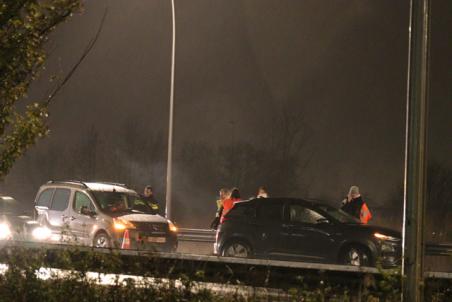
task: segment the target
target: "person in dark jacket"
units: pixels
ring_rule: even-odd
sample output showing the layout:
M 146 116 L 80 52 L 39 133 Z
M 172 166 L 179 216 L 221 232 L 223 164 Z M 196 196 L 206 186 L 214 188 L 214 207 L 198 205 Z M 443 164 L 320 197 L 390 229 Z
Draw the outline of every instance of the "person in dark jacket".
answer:
M 357 186 L 351 186 L 346 200 L 344 200 L 341 209 L 352 216 L 360 220 L 362 224 L 367 224 L 372 217 L 371 213 L 366 204 L 363 200 Z
M 149 185 L 147 185 L 144 189 L 143 195 L 141 195 L 141 199 L 146 202 L 149 207 L 157 214 L 159 213 L 159 204 L 157 200 L 155 198 L 153 194 L 153 190 L 151 186 Z

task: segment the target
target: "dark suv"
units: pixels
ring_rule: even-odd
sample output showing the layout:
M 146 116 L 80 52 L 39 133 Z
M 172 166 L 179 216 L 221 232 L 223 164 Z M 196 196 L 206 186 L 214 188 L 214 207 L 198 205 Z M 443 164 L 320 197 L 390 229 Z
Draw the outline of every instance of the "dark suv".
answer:
M 217 232 L 214 252 L 222 256 L 268 258 L 286 260 L 296 260 L 345 264 L 359 266 L 374 266 L 378 261 L 385 267 L 398 265 L 401 257 L 401 237 L 399 232 L 385 228 L 362 224 L 355 218 L 336 208 L 315 202 L 298 199 L 278 198 L 256 199 L 236 203 L 232 209 L 225 217 Z

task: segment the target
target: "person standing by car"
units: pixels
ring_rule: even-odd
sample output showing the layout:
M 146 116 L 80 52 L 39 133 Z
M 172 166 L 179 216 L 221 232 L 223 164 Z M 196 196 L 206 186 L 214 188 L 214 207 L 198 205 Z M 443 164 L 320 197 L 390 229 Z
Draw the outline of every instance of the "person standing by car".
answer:
M 220 223 L 220 219 L 222 215 L 223 209 L 223 205 L 224 201 L 230 197 L 230 190 L 226 188 L 222 188 L 219 192 L 219 199 L 216 200 L 217 209 L 215 217 L 210 226 L 211 228 L 215 230 L 218 228 L 218 224 Z
M 234 205 L 235 202 L 240 201 L 240 193 L 238 188 L 233 188 L 231 191 L 230 197 L 224 200 L 223 204 L 223 208 L 222 215 L 220 221 L 221 224 L 224 220 L 225 215 L 231 210 Z
M 157 200 L 155 198 L 153 192 L 153 188 L 149 185 L 147 185 L 144 189 L 143 195 L 141 197 L 151 208 L 155 213 L 156 214 L 160 213 L 159 212 L 159 204 Z
M 260 186 L 257 193 L 256 198 L 268 198 L 269 196 L 268 192 L 266 188 L 267 187 L 261 186 Z
M 359 191 L 359 187 L 355 186 L 351 186 L 346 200 L 343 204 L 341 208 L 343 211 L 360 220 L 362 224 L 367 224 L 372 217 L 371 213 L 367 205 L 363 200 Z

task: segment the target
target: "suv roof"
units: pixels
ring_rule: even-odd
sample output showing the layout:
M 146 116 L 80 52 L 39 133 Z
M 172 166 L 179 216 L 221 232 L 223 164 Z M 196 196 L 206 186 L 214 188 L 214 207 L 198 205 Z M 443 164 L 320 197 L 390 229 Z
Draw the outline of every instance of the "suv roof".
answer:
M 127 188 L 124 184 L 105 182 L 86 182 L 70 180 L 68 181 L 51 181 L 47 182 L 44 186 L 48 187 L 57 186 L 65 186 L 82 188 L 94 191 L 102 191 L 109 192 L 113 191 L 118 192 L 135 192 L 134 190 Z
M 328 204 L 322 201 L 310 199 L 293 198 L 281 197 L 282 198 L 274 197 L 270 197 L 268 198 L 252 198 L 248 200 L 242 200 L 235 203 L 235 204 L 239 205 L 241 204 L 245 205 L 250 204 L 256 204 L 270 202 L 279 202 L 283 203 L 287 201 L 296 201 L 305 206 L 329 206 Z

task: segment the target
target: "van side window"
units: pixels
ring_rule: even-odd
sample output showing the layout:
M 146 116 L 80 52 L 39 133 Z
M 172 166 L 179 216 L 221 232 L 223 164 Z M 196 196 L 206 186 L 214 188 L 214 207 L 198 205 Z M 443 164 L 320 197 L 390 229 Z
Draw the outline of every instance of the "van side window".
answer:
M 47 189 L 44 189 L 46 190 L 42 191 L 37 201 L 37 206 L 46 207 L 50 208 L 51 200 L 52 196 L 55 189 L 51 188 Z
M 81 208 L 84 206 L 91 210 L 92 211 L 96 210 L 95 209 L 89 197 L 84 193 L 78 191 L 75 193 L 73 209 L 78 213 L 82 212 L 81 211 Z
M 69 201 L 70 193 L 71 191 L 68 189 L 56 189 L 53 199 L 51 207 L 51 210 L 59 211 L 63 211 L 67 209 Z

